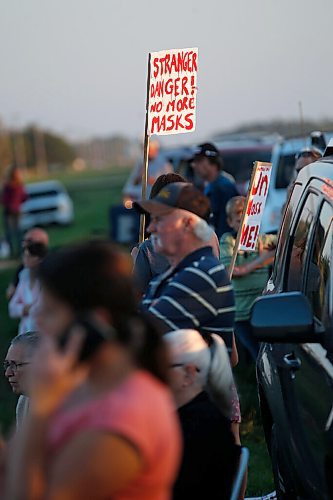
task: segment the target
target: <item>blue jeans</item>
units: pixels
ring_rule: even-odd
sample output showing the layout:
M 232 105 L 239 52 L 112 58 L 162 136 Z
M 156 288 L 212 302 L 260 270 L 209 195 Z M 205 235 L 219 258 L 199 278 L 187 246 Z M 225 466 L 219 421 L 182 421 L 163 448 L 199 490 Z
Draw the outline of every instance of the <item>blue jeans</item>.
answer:
M 19 223 L 20 221 L 20 214 L 12 214 L 4 213 L 4 227 L 5 237 L 8 243 L 10 248 L 10 252 L 12 257 L 18 257 L 21 253 L 21 240 L 22 236 Z
M 237 339 L 241 342 L 244 347 L 249 353 L 254 361 L 256 361 L 259 349 L 259 344 L 254 338 L 252 333 L 252 329 L 249 321 L 236 321 L 235 326 L 235 334 Z

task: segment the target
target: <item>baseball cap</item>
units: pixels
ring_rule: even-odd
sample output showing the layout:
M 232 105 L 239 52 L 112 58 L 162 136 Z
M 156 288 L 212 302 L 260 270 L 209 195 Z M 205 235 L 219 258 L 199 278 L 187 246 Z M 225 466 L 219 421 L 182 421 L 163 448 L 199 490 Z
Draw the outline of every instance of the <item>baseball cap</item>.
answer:
M 153 215 L 163 215 L 169 213 L 175 209 L 182 209 L 190 212 L 205 220 L 209 219 L 210 211 L 210 203 L 208 198 L 191 183 L 176 182 L 166 185 L 152 200 L 142 200 L 133 203 L 133 207 L 140 213 L 149 213 Z
M 208 158 L 219 158 L 220 154 L 217 148 L 211 143 L 203 143 L 195 148 L 192 160 L 193 159 L 204 156 Z

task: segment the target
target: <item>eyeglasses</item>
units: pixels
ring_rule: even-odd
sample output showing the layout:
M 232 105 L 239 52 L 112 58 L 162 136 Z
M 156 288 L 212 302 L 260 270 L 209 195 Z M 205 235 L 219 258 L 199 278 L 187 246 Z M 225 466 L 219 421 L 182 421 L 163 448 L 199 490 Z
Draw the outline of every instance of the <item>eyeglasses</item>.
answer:
M 185 366 L 185 363 L 174 363 L 176 364 L 172 364 L 171 363 L 170 368 L 180 367 Z M 198 372 L 202 371 L 197 367 L 195 365 L 195 370 Z
M 13 371 L 15 371 L 16 372 L 20 366 L 23 366 L 31 363 L 27 362 L 18 363 L 14 361 L 9 361 L 5 360 L 3 364 L 4 371 L 5 371 L 9 368 Z

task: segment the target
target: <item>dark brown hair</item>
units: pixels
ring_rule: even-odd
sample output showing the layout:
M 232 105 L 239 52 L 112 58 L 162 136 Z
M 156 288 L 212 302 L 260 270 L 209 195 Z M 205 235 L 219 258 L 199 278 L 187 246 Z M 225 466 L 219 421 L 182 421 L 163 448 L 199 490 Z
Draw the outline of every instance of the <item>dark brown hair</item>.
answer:
M 150 321 L 139 316 L 137 312 L 137 301 L 132 282 L 131 269 L 132 265 L 129 257 L 108 242 L 94 241 L 62 249 L 48 254 L 39 267 L 39 278 L 42 285 L 62 301 L 69 305 L 77 315 L 87 314 L 96 308 L 105 308 L 110 314 L 112 326 L 116 332 L 116 341 L 128 346 L 133 352 L 137 363 L 163 381 L 167 380 L 167 357 L 162 339 L 158 331 Z
M 151 189 L 150 198 L 151 199 L 155 197 L 161 190 L 163 187 L 171 183 L 180 182 L 187 182 L 185 178 L 179 174 L 175 173 L 166 173 L 168 174 L 163 174 L 158 177 L 155 181 Z

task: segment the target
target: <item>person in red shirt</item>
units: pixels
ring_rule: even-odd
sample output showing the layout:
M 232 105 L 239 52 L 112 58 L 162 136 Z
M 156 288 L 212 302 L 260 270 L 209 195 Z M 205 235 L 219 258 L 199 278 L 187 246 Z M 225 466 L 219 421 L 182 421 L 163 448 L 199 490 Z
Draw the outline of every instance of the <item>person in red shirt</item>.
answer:
M 28 198 L 22 180 L 20 171 L 14 164 L 9 169 L 7 178 L 4 183 L 2 195 L 2 202 L 4 209 L 3 216 L 4 214 L 4 222 L 5 236 L 10 248 L 11 256 L 16 256 L 20 253 L 21 241 L 20 226 L 19 228 L 20 218 L 20 212 L 22 203 Z
M 131 278 L 131 263 L 128 257 L 122 254 L 107 242 L 98 241 L 87 243 L 49 253 L 39 267 L 41 294 L 37 324 L 41 337 L 41 342 L 29 366 L 29 414 L 13 444 L 9 462 L 6 498 L 105 500 L 170 500 L 170 496 L 180 460 L 181 448 L 179 426 L 172 398 L 167 386 L 169 359 L 161 337 L 153 324 L 138 316 L 136 295 Z

